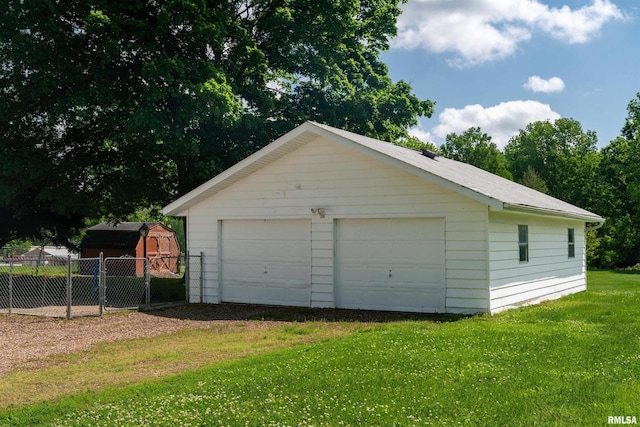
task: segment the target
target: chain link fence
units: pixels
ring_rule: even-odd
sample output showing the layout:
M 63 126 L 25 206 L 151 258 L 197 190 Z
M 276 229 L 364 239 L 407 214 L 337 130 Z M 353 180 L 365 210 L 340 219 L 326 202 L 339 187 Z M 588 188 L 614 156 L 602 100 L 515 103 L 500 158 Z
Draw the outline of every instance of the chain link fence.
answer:
M 185 257 L 185 275 L 184 279 L 186 286 L 186 293 L 185 297 L 187 302 L 196 303 L 202 303 L 204 299 L 204 252 L 199 254 L 193 254 L 187 253 Z
M 149 308 L 170 303 L 189 301 L 188 289 L 189 277 L 195 277 L 197 281 L 202 275 L 200 269 L 202 265 L 200 256 L 187 256 L 146 259 L 142 258 L 120 257 L 75 259 L 70 257 L 60 258 L 49 258 L 45 261 L 26 259 L 16 256 L 0 258 L 0 314 L 18 314 L 68 318 L 80 316 L 100 316 L 105 311 Z

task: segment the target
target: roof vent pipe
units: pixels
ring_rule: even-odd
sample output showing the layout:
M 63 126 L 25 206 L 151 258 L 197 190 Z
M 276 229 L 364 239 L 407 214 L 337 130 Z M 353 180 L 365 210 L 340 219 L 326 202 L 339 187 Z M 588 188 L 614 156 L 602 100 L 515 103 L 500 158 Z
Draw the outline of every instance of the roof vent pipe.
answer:
M 421 151 L 422 155 L 431 159 L 436 159 L 434 158 L 438 157 L 438 154 L 432 151 L 425 148 L 422 148 Z

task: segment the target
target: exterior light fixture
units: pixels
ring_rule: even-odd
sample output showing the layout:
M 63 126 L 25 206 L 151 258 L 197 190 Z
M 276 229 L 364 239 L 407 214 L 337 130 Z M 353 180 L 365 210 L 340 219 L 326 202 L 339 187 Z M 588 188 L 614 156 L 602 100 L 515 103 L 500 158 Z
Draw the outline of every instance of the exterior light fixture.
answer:
M 318 214 L 320 217 L 321 218 L 325 218 L 325 209 L 323 208 L 311 208 L 311 212 L 314 214 Z
M 146 223 L 143 223 L 139 230 L 139 232 L 143 239 L 143 256 L 146 260 L 147 256 L 147 237 L 149 233 L 149 228 Z

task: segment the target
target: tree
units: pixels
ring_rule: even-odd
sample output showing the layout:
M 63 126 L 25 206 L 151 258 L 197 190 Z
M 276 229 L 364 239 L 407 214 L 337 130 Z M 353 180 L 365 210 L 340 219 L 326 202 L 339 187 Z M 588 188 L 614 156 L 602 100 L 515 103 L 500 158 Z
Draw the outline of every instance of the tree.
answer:
M 506 178 L 512 180 L 512 174 L 508 169 L 504 155 L 491 140 L 491 136 L 482 132 L 479 127 L 472 127 L 461 134 L 451 133 L 447 135 L 445 143 L 441 146 L 439 151 L 444 157 L 470 164 L 495 174 Z
M 627 108 L 628 115 L 625 121 L 625 124 L 622 129 L 622 137 L 629 141 L 640 141 L 640 92 L 638 92 L 635 98 L 630 101 Z
M 3 219 L 0 238 L 37 237 L 45 230 L 59 240 L 67 238 L 83 227 L 85 218 L 105 215 L 120 217 L 155 200 L 164 201 L 178 186 L 178 172 L 197 151 L 196 130 L 200 121 L 213 116 L 222 123 L 239 114 L 240 106 L 220 67 L 205 58 L 206 45 L 223 42 L 224 19 L 215 14 L 221 10 L 191 7 L 181 2 L 168 2 L 162 6 L 145 2 L 90 2 L 82 0 L 64 3 L 46 1 L 10 1 L 0 14 L 0 91 L 2 98 L 0 114 L 5 120 L 0 125 L 0 154 L 4 161 L 0 180 L 0 209 Z M 250 70 L 250 57 L 244 60 Z
M 547 194 L 549 190 L 545 182 L 530 164 L 525 171 L 521 180 L 521 184 L 545 194 Z
M 45 230 L 62 243 L 84 226 L 85 219 L 103 217 L 122 219 L 140 207 L 162 204 L 187 191 L 306 120 L 314 120 L 394 142 L 408 137 L 406 128 L 417 123 L 417 116 L 431 116 L 433 103 L 418 99 L 405 82 L 392 83 L 386 66 L 377 59 L 396 32 L 395 21 L 400 12 L 397 0 L 330 0 L 325 2 L 254 0 L 170 0 L 158 1 L 74 0 L 66 3 L 53 0 L 10 0 L 0 11 L 0 157 L 0 240 L 40 236 Z
M 640 210 L 640 170 L 638 166 L 640 162 L 640 92 L 628 105 L 628 116 L 622 129 L 622 134 L 601 151 L 602 158 L 599 169 L 599 176 L 603 186 L 600 195 L 600 212 L 608 219 L 598 236 L 600 240 L 597 255 L 597 265 L 601 267 L 625 267 L 634 265 L 640 262 L 640 218 L 638 214 Z
M 561 118 L 554 122 L 542 121 L 532 123 L 512 138 L 505 148 L 505 156 L 515 180 L 522 183 L 528 170 L 533 170 L 546 186 L 550 195 L 589 210 L 595 210 L 598 205 L 599 191 L 598 165 L 601 159 L 597 149 L 597 138 L 594 131 L 583 132 L 580 123 L 572 119 Z

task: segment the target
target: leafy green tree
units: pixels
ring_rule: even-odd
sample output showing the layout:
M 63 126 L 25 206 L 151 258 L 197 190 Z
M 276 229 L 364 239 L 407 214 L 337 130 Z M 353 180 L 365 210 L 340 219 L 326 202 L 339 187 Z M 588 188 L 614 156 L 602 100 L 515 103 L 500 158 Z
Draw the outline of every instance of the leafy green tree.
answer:
M 542 121 L 531 123 L 517 135 L 513 137 L 505 148 L 505 155 L 514 179 L 519 182 L 523 181 L 528 170 L 532 169 L 545 184 L 550 195 L 589 210 L 597 210 L 600 190 L 598 172 L 600 157 L 597 147 L 597 138 L 595 132 L 591 131 L 584 132 L 579 122 L 572 119 L 561 118 L 554 122 Z
M 482 132 L 479 127 L 473 127 L 458 135 L 455 133 L 448 134 L 444 144 L 440 146 L 439 152 L 445 157 L 467 163 L 508 179 L 513 180 L 512 175 L 507 166 L 506 160 L 503 154 L 491 140 L 491 136 Z
M 630 101 L 627 108 L 628 114 L 623 127 L 622 132 L 622 137 L 629 141 L 640 141 L 640 92 L 638 92 L 635 98 Z
M 603 186 L 600 195 L 600 211 L 608 220 L 598 234 L 600 240 L 597 255 L 597 265 L 603 267 L 627 267 L 640 263 L 640 201 L 640 127 L 640 92 L 628 105 L 628 115 L 620 136 L 614 140 L 601 151 L 602 159 L 599 169 L 599 176 Z
M 408 137 L 407 128 L 417 123 L 417 116 L 431 116 L 433 103 L 416 97 L 407 82 L 392 82 L 379 56 L 396 32 L 398 0 L 348 0 L 344 1 L 202 0 L 121 1 L 111 0 L 8 0 L 0 9 L 0 159 L 0 241 L 50 234 L 63 243 L 84 227 L 85 218 L 123 219 L 141 207 L 162 204 L 189 190 L 304 121 L 309 119 L 395 142 Z
M 522 184 L 528 187 L 536 190 L 542 193 L 547 194 L 549 190 L 545 182 L 530 164 L 525 171 L 522 178 L 521 183 Z

